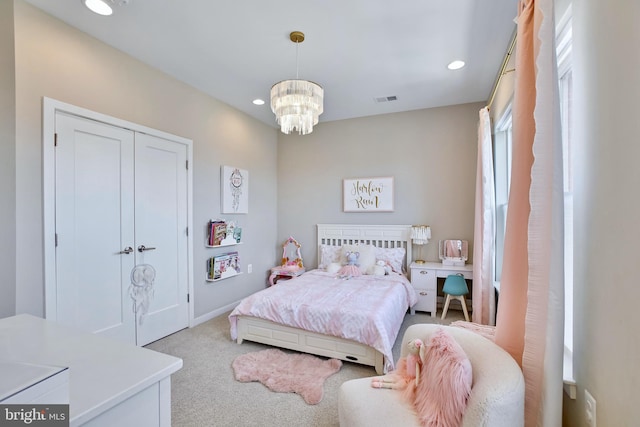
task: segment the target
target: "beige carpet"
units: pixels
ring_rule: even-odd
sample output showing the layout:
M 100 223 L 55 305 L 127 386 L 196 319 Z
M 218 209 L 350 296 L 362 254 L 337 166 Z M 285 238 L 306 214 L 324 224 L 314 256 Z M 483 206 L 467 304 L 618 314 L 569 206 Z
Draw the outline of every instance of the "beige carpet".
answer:
M 172 376 L 172 427 L 203 427 L 208 426 L 237 427 L 252 426 L 269 427 L 273 426 L 302 427 L 335 427 L 339 426 L 337 406 L 338 387 L 345 381 L 356 378 L 375 376 L 374 368 L 344 361 L 341 370 L 328 378 L 324 384 L 324 397 L 318 405 L 307 405 L 296 393 L 275 393 L 260 383 L 243 383 L 235 380 L 231 365 L 236 356 L 272 347 L 246 341 L 240 345 L 230 341 L 229 324 L 226 314 L 192 328 L 184 330 L 146 346 L 150 349 L 182 358 L 184 367 Z M 462 312 L 450 309 L 444 322 L 427 314 L 406 315 L 399 337 L 409 325 L 417 323 L 439 323 L 448 324 L 453 321 L 463 319 Z M 400 344 L 398 339 L 393 350 L 394 358 L 399 358 Z

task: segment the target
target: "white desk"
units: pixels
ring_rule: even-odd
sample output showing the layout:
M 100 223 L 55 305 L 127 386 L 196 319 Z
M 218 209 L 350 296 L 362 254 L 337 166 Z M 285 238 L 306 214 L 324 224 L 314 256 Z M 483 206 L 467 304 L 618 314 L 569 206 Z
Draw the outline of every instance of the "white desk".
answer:
M 62 326 L 54 322 L 24 314 L 0 320 L 0 362 L 24 362 L 32 364 L 68 367 L 70 426 L 171 426 L 171 396 L 170 375 L 182 367 L 182 359 Z
M 410 266 L 410 279 L 412 284 L 418 295 L 418 301 L 411 309 L 411 314 L 415 314 L 415 311 L 421 311 L 430 312 L 432 317 L 436 317 L 437 307 L 437 278 L 445 278 L 449 275 L 454 274 L 462 274 L 467 279 L 473 279 L 473 264 L 467 264 L 463 266 L 448 266 L 438 262 L 427 262 L 419 264 L 414 262 Z

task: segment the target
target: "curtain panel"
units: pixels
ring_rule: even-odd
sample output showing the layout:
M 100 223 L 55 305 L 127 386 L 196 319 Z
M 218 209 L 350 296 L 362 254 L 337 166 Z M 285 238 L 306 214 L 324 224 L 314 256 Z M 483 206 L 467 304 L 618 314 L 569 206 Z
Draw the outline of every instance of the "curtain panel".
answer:
M 525 379 L 525 426 L 554 426 L 562 425 L 562 384 L 564 296 L 563 287 L 563 249 L 562 154 L 555 43 L 555 31 L 552 0 L 521 0 L 519 6 L 516 55 L 516 79 L 513 112 L 513 158 L 500 297 L 497 315 L 495 341 L 512 355 L 522 367 Z
M 474 244 L 473 255 L 474 265 L 473 278 L 472 321 L 476 323 L 491 325 L 495 324 L 494 264 L 495 201 L 495 190 L 491 132 L 491 126 L 488 107 L 484 107 L 479 113 L 477 170 L 475 202 Z

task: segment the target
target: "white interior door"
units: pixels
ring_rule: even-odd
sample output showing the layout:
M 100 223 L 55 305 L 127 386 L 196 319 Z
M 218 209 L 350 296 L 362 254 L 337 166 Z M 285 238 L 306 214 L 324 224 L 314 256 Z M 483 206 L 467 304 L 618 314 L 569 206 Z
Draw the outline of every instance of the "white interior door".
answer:
M 188 225 L 188 171 L 186 165 L 189 146 L 184 143 L 161 138 L 61 112 L 55 112 L 57 143 L 55 150 L 55 224 L 57 244 L 55 251 L 55 311 L 58 322 L 139 345 L 144 345 L 188 326 L 189 316 L 188 289 L 189 260 Z M 151 264 L 156 273 L 153 281 L 146 311 L 135 306 L 132 297 L 132 271 L 137 265 Z
M 135 319 L 130 298 L 128 294 L 129 274 L 135 264 L 135 253 L 124 253 L 125 248 L 134 247 L 134 133 L 128 130 L 58 112 L 56 118 L 57 145 L 55 149 L 55 214 L 57 243 L 56 252 L 56 317 L 58 322 L 135 344 Z
M 187 327 L 189 314 L 188 295 L 187 180 L 187 145 L 142 133 L 135 133 L 135 243 L 137 264 L 150 264 L 156 271 L 156 276 L 153 286 L 153 295 L 150 301 L 148 312 L 138 320 L 137 345 L 144 345 Z

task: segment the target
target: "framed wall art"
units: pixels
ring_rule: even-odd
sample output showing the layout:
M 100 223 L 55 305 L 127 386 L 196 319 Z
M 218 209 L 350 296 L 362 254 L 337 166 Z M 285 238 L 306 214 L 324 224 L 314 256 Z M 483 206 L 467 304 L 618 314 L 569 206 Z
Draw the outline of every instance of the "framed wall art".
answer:
M 373 177 L 371 178 L 356 178 L 343 180 L 343 212 L 393 212 L 394 208 L 394 177 Z
M 225 214 L 244 214 L 248 213 L 248 194 L 249 176 L 248 171 L 230 166 L 221 166 L 221 212 Z

